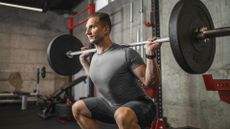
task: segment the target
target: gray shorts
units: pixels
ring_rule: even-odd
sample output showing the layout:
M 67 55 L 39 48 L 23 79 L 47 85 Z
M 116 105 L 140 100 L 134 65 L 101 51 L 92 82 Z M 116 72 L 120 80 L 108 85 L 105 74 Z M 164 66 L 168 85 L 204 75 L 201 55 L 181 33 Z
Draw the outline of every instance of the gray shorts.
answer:
M 141 128 L 147 127 L 151 125 L 151 123 L 154 119 L 156 115 L 156 107 L 154 103 L 150 98 L 144 96 L 132 101 L 130 101 L 120 106 L 132 108 L 131 109 L 136 113 L 138 120 L 138 122 Z M 91 97 L 89 98 L 83 99 L 84 102 L 88 108 L 91 112 L 92 116 L 92 118 L 103 122 L 110 123 L 116 123 L 114 118 L 114 114 L 117 108 L 118 108 L 117 106 L 113 106 L 107 102 L 104 98 L 100 97 Z

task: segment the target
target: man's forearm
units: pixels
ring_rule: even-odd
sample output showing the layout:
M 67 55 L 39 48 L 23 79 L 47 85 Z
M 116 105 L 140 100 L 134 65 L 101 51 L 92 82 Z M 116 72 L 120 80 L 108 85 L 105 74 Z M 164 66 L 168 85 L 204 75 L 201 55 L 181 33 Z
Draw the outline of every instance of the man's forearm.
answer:
M 155 61 L 154 59 L 147 59 L 146 70 L 145 74 L 147 75 L 145 75 L 146 79 L 145 77 L 146 86 L 159 85 L 160 83 L 160 69 L 158 65 Z

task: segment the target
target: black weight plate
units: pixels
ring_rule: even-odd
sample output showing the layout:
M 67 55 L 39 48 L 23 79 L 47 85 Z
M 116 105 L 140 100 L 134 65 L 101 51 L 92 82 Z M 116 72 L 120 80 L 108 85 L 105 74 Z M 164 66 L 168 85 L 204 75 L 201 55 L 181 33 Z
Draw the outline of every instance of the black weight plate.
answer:
M 65 34 L 66 35 L 61 35 L 53 39 L 50 43 L 47 50 L 48 60 L 51 67 L 55 72 L 61 75 L 72 75 L 80 71 L 82 67 L 81 66 L 79 59 L 79 56 L 73 56 L 73 58 L 70 58 L 66 56 L 66 53 L 69 51 L 80 51 L 80 49 L 82 46 L 82 45 L 81 41 L 77 38 L 71 35 Z
M 58 117 L 71 118 L 72 116 L 71 105 L 66 104 L 62 103 L 59 103 L 55 105 L 56 113 Z
M 196 29 L 202 28 L 203 27 L 207 27 L 207 29 L 213 29 L 214 27 L 212 19 L 210 14 L 208 10 L 204 4 L 199 0 L 180 0 L 174 7 L 171 14 L 170 18 L 169 29 L 170 44 L 172 49 L 172 51 L 177 62 L 183 70 L 189 73 L 194 74 L 199 74 L 203 73 L 207 71 L 211 65 L 213 61 L 215 53 L 215 38 L 209 39 L 208 41 L 198 40 L 196 37 Z

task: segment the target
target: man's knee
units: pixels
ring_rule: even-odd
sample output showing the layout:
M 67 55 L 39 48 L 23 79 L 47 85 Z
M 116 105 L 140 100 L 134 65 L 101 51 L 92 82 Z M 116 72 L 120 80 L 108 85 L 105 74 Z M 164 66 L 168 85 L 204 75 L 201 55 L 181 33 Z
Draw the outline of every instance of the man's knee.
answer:
M 79 106 L 80 108 L 79 104 L 80 104 L 78 100 L 77 102 L 75 102 L 72 106 L 72 113 L 75 119 L 77 118 L 79 113 L 78 114 L 79 110 Z
M 136 123 L 138 122 L 135 112 L 131 109 L 127 107 L 122 107 L 118 108 L 115 112 L 114 117 L 118 125 L 119 124 L 124 125 L 128 125 L 135 122 Z
M 82 100 L 80 100 L 76 102 L 72 105 L 72 113 L 75 119 L 76 119 L 82 114 L 89 114 L 87 108 Z

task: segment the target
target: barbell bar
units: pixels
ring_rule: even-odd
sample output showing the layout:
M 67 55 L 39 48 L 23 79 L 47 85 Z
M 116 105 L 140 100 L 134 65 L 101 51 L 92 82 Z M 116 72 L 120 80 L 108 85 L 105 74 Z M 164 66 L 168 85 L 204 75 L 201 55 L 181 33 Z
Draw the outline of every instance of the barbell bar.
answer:
M 230 27 L 215 28 L 210 14 L 208 10 L 204 4 L 199 0 L 180 0 L 174 7 L 172 11 L 170 16 L 169 27 L 169 37 L 159 39 L 155 40 L 156 43 L 160 43 L 169 42 L 171 47 L 172 52 L 178 64 L 182 69 L 188 73 L 195 74 L 199 74 L 203 73 L 207 71 L 211 65 L 213 61 L 215 53 L 215 37 L 219 37 L 226 36 L 230 35 Z M 91 49 L 84 51 L 80 51 L 80 48 L 83 46 L 79 39 L 71 35 L 65 34 L 56 37 L 51 41 L 48 47 L 47 51 L 49 64 L 54 71 L 62 75 L 72 75 L 76 73 L 82 69 L 79 59 L 79 55 L 85 52 L 95 52 L 97 49 Z M 150 42 L 148 41 L 126 44 L 126 46 L 136 46 L 145 44 Z
M 195 30 L 194 29 L 194 34 L 197 31 L 197 36 L 195 37 L 199 40 L 204 40 L 204 41 L 209 39 L 210 38 L 226 36 L 230 35 L 230 27 L 226 27 L 222 28 L 217 28 L 209 30 L 206 29 L 208 28 L 202 28 L 198 30 L 199 31 Z M 76 55 L 80 55 L 84 53 L 89 53 L 96 52 L 96 51 L 95 47 L 94 49 L 90 49 L 82 51 L 77 51 L 75 52 L 69 51 L 66 53 L 67 57 L 71 58 Z M 140 42 L 136 42 L 125 44 L 123 44 L 130 47 L 135 46 L 139 46 L 150 43 L 150 41 L 142 41 Z M 166 38 L 161 38 L 154 41 L 154 43 L 158 43 L 162 44 L 163 43 L 168 42 L 170 41 L 169 37 L 164 37 Z
M 80 55 L 84 53 L 89 53 L 96 52 L 96 49 L 89 49 L 87 50 L 82 51 L 78 51 L 72 52 L 73 51 L 68 51 L 66 54 L 67 57 L 71 58 L 76 55 Z M 128 47 L 137 46 L 139 46 L 150 43 L 150 41 L 142 41 L 140 42 L 136 42 L 125 44 L 124 45 Z M 165 37 L 167 38 L 161 38 L 154 41 L 156 43 L 160 43 L 169 42 L 169 37 Z

